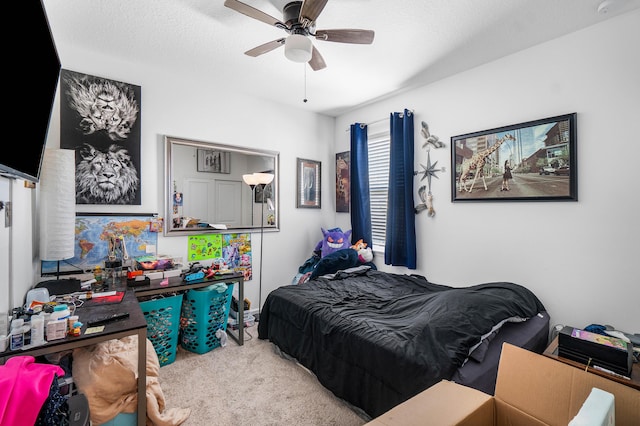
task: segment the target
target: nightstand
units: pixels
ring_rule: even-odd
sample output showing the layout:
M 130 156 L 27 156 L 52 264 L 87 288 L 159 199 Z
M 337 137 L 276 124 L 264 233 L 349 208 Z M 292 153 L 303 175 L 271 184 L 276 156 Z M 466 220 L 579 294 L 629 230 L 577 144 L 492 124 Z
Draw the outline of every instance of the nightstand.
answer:
M 640 390 L 640 365 L 637 361 L 633 365 L 630 379 L 625 378 L 607 373 L 590 367 L 586 367 L 586 365 L 581 363 L 558 356 L 558 337 L 556 336 L 552 341 L 543 354 L 548 357 L 583 370 L 586 370 L 590 372 L 634 388 Z

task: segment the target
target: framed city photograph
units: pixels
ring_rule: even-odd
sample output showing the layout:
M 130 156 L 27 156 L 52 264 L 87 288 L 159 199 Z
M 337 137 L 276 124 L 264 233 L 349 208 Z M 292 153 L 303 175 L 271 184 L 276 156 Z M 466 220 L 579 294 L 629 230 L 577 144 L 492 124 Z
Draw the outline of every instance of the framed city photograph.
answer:
M 572 113 L 508 126 L 451 137 L 452 160 L 452 202 L 478 201 L 577 201 L 577 160 L 576 113 Z
M 197 171 L 200 172 L 219 173 L 230 174 L 230 152 L 215 150 L 201 149 L 197 149 Z
M 321 162 L 312 160 L 297 158 L 297 185 L 296 208 L 321 208 Z

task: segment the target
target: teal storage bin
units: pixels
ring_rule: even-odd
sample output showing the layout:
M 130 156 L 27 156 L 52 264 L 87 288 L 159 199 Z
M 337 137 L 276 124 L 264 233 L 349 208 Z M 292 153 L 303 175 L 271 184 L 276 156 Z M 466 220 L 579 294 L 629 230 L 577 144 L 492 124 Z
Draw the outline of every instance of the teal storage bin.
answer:
M 186 350 L 200 354 L 208 352 L 221 345 L 220 339 L 215 334 L 220 330 L 226 334 L 227 321 L 232 297 L 233 284 L 217 283 L 201 289 L 191 289 L 185 295 L 182 306 L 182 328 L 180 338 L 180 344 Z
M 98 426 L 137 426 L 137 413 L 119 413 L 116 417 L 109 421 Z
M 139 302 L 140 306 L 147 321 L 147 334 L 148 338 L 152 343 L 158 357 L 160 367 L 167 365 L 175 361 L 179 336 L 181 312 L 183 296 L 181 293 L 177 295 L 163 298 Z

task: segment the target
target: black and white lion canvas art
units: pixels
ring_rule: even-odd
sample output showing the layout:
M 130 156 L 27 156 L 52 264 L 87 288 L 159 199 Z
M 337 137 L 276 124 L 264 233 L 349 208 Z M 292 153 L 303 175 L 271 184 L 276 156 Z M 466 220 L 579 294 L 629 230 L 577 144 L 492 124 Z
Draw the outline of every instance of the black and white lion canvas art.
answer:
M 61 74 L 61 148 L 76 150 L 76 204 L 112 204 L 141 205 L 139 172 L 140 168 L 140 107 L 141 87 L 130 84 L 62 69 Z

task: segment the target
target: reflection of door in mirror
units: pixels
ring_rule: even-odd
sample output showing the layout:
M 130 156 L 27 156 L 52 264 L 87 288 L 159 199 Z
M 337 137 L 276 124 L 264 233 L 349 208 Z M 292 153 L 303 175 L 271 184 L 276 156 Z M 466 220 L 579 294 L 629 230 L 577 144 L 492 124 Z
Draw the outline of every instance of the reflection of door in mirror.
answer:
M 243 226 L 242 217 L 242 198 L 238 196 L 242 191 L 242 183 L 237 181 L 217 180 L 215 186 L 215 223 L 222 223 L 229 227 L 237 228 Z
M 197 218 L 201 223 L 216 224 L 224 224 L 225 226 L 234 228 L 243 226 L 242 219 L 242 198 L 236 195 L 241 193 L 241 182 L 219 179 L 209 180 L 188 178 L 184 180 L 184 197 L 189 200 L 185 205 L 183 213 L 184 217 Z
M 177 235 L 188 233 L 216 232 L 210 225 L 222 225 L 231 230 L 249 230 L 259 228 L 261 223 L 260 217 L 261 203 L 264 197 L 265 228 L 279 230 L 279 224 L 277 207 L 278 181 L 278 152 L 253 150 L 218 144 L 213 144 L 169 137 L 165 137 L 167 158 L 166 183 L 171 190 L 167 206 L 166 235 Z M 256 191 L 244 183 L 242 175 L 267 170 L 275 175 L 274 180 L 264 192 Z M 208 168 L 206 153 L 221 153 L 221 167 L 213 167 L 219 163 L 209 161 Z M 176 206 L 172 196 L 177 193 L 182 193 L 182 205 Z

